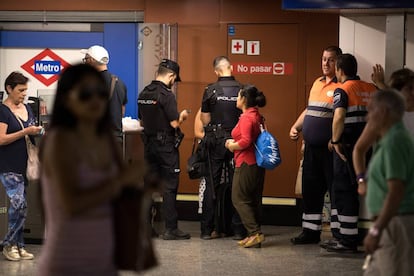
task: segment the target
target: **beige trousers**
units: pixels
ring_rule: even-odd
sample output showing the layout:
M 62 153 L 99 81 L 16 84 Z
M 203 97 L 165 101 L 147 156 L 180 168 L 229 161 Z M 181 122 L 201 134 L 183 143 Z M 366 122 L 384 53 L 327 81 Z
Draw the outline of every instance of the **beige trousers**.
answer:
M 410 276 L 414 275 L 414 214 L 412 215 L 403 215 L 395 216 L 384 230 L 381 237 L 380 243 L 380 247 L 373 255 L 370 263 L 364 273 L 365 276 L 377 276 L 381 275 L 392 276 Z

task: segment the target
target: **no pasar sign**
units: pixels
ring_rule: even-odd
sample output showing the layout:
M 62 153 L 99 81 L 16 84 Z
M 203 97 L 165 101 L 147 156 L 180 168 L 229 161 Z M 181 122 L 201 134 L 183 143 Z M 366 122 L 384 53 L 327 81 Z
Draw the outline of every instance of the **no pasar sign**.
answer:
M 236 74 L 258 74 L 279 75 L 289 75 L 293 74 L 293 63 L 277 62 L 269 62 L 267 63 L 233 63 L 233 72 Z

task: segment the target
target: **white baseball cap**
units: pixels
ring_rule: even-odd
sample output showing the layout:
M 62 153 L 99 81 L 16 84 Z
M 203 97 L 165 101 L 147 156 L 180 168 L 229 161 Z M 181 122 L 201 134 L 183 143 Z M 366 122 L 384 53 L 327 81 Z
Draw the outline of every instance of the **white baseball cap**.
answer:
M 103 47 L 99 45 L 94 45 L 87 49 L 82 49 L 81 52 L 83 54 L 87 54 L 100 63 L 104 64 L 108 64 L 109 62 L 109 55 L 107 50 Z

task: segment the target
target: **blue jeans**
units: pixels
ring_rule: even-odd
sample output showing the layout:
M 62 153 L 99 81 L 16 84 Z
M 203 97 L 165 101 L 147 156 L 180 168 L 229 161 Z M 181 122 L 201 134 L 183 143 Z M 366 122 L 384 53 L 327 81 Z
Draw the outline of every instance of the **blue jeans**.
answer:
M 27 213 L 27 206 L 25 188 L 25 180 L 23 175 L 15 173 L 0 173 L 0 181 L 3 185 L 10 200 L 10 206 L 8 209 L 8 231 L 6 235 L 3 240 L 3 246 L 12 245 L 16 245 L 20 248 L 24 247 L 23 231 Z

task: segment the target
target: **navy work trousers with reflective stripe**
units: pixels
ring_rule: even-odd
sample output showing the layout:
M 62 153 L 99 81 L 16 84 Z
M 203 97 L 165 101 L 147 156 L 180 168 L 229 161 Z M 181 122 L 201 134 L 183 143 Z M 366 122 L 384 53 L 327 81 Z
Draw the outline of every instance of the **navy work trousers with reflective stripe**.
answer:
M 346 157 L 348 161 L 343 161 L 335 151 L 333 156 L 334 172 L 334 177 L 332 191 L 333 192 L 338 213 L 339 228 L 339 238 L 342 243 L 347 246 L 357 246 L 358 240 L 358 229 L 359 205 L 359 198 L 357 190 L 357 184 L 355 174 L 353 167 L 352 156 L 353 145 L 340 145 L 343 153 Z
M 318 146 L 307 144 L 305 142 L 305 148 L 304 152 L 302 176 L 303 215 L 303 225 L 304 231 L 321 231 L 322 225 L 322 213 L 326 192 L 330 194 L 331 210 L 335 210 L 335 199 L 331 192 L 333 177 L 333 163 L 332 152 L 328 150 L 327 145 Z M 338 236 L 334 234 L 340 230 L 335 227 L 337 221 L 337 217 L 333 215 L 331 218 L 331 230 L 334 236 Z

